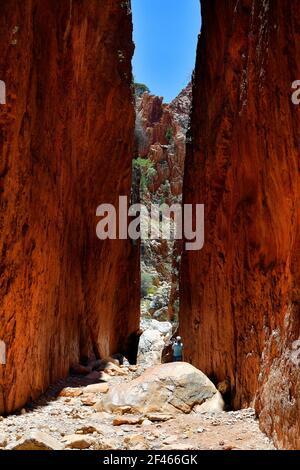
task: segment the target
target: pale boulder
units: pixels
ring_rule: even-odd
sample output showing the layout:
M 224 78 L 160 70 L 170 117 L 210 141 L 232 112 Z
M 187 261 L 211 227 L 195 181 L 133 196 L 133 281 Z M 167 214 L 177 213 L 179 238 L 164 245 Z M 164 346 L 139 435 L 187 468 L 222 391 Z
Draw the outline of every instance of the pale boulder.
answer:
M 141 424 L 143 419 L 141 417 L 137 416 L 118 416 L 114 418 L 113 422 L 113 426 L 132 425 L 134 425 Z
M 197 413 L 213 413 L 222 412 L 224 409 L 224 401 L 220 392 L 218 390 L 215 395 L 211 398 L 206 401 L 203 404 L 195 406 L 194 411 Z
M 69 435 L 64 438 L 65 446 L 66 449 L 79 449 L 81 450 L 88 449 L 91 445 L 93 441 L 89 438 L 78 434 L 73 434 L 75 435 Z
M 7 436 L 3 434 L 0 434 L 0 448 L 2 448 L 6 447 L 7 443 Z
M 17 442 L 10 447 L 10 450 L 62 450 L 63 446 L 61 443 L 51 436 L 43 432 L 39 431 L 34 431 L 26 435 Z
M 89 385 L 85 388 L 85 392 L 90 394 L 95 393 L 95 394 L 100 393 L 107 393 L 109 389 L 109 387 L 107 383 L 98 383 L 100 384 L 95 384 Z
M 126 449 L 131 450 L 146 450 L 150 447 L 144 436 L 136 434 L 137 435 L 132 435 L 124 439 L 124 443 L 126 447 Z
M 65 388 L 59 393 L 59 397 L 76 398 L 82 395 L 83 393 L 82 389 L 78 388 L 74 388 L 69 387 Z
M 167 414 L 182 413 L 190 413 L 196 405 L 201 405 L 219 393 L 213 383 L 200 371 L 188 363 L 180 362 L 157 365 L 149 369 L 139 377 L 128 383 L 112 387 L 108 393 L 94 406 L 99 411 L 113 412 L 123 406 L 129 406 L 133 413 L 149 414 L 150 413 L 163 413 Z
M 165 343 L 162 335 L 159 330 L 148 329 L 144 331 L 140 338 L 138 352 L 137 363 L 142 366 L 146 367 L 150 367 L 161 363 L 162 352 L 165 346 Z

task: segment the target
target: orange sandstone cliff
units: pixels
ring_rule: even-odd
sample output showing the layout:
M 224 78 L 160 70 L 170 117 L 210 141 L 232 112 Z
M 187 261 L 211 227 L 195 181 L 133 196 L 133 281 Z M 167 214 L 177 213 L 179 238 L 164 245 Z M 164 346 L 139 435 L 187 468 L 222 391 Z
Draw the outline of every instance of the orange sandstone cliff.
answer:
M 254 402 L 259 415 L 262 429 L 272 436 L 278 447 L 300 449 L 300 213 L 299 196 L 300 108 L 291 103 L 292 82 L 300 78 L 300 17 L 299 2 L 295 0 L 230 0 L 224 3 L 217 0 L 202 0 L 203 28 L 198 48 L 196 69 L 193 87 L 193 108 L 191 120 L 191 143 L 187 148 L 186 171 L 184 183 L 184 203 L 205 203 L 205 246 L 201 252 L 184 252 L 181 276 L 181 329 L 186 347 L 186 358 L 218 382 L 230 377 L 234 407 L 246 406 Z
M 0 365 L 0 412 L 11 412 L 44 391 L 49 384 L 67 373 L 71 364 L 79 360 L 126 350 L 127 339 L 138 327 L 139 306 L 138 249 L 128 241 L 100 242 L 96 236 L 96 207 L 102 203 L 117 203 L 119 195 L 130 195 L 131 163 L 133 152 L 134 110 L 131 87 L 132 27 L 129 3 L 112 0 L 55 1 L 47 0 L 4 0 L 0 6 L 0 79 L 6 83 L 8 104 L 0 106 L 0 201 L 0 339 L 6 343 L 7 365 Z
M 152 192 L 157 192 L 160 187 L 167 182 L 170 184 L 170 191 L 169 202 L 182 194 L 182 184 L 186 145 L 186 133 L 188 128 L 192 89 L 190 82 L 170 104 L 163 103 L 163 98 L 146 93 L 137 98 L 136 108 L 137 122 L 145 131 L 144 142 L 140 143 L 139 148 L 139 154 L 140 156 L 149 158 L 154 165 L 157 173 L 149 187 Z

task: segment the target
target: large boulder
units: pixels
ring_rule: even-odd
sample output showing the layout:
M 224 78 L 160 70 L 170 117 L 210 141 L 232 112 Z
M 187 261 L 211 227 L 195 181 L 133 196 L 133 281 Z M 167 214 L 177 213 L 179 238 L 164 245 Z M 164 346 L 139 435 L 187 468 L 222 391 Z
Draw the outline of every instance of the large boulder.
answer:
M 144 414 L 156 412 L 165 413 L 190 413 L 198 404 L 197 411 L 209 400 L 218 397 L 213 402 L 213 411 L 216 411 L 215 406 L 216 401 L 219 401 L 219 410 L 223 410 L 223 403 L 221 395 L 211 381 L 200 371 L 188 363 L 180 362 L 176 363 L 162 364 L 149 369 L 139 377 L 128 383 L 119 385 L 111 388 L 107 395 L 100 400 L 95 406 L 98 411 L 117 412 L 124 406 L 130 407 L 131 412 Z M 205 411 L 210 411 L 208 405 Z
M 139 344 L 138 351 L 137 363 L 143 367 L 146 368 L 159 364 L 161 364 L 162 354 L 166 344 L 172 336 L 172 324 L 168 322 L 161 322 L 151 319 L 153 320 L 143 320 L 141 326 L 144 331 L 140 338 Z
M 141 336 L 140 339 L 138 351 L 137 362 L 140 366 L 149 367 L 161 363 L 162 352 L 165 346 L 165 344 L 162 334 L 157 330 L 145 330 Z
M 172 330 L 173 328 L 171 323 L 166 321 L 162 322 L 163 321 L 158 321 L 154 319 L 151 319 L 149 323 L 149 328 L 159 331 L 164 337 L 165 341 L 171 338 L 172 334 Z

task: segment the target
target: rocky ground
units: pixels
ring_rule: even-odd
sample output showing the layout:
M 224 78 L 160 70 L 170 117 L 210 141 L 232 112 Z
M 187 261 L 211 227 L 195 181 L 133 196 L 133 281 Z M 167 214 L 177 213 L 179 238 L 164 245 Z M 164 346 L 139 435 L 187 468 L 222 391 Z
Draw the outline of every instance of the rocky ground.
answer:
M 38 401 L 29 405 L 18 414 L 0 418 L 0 448 L 5 449 L 89 449 L 93 450 L 110 449 L 132 450 L 137 449 L 170 450 L 245 450 L 274 449 L 272 442 L 260 431 L 253 409 L 232 412 L 223 412 L 199 414 L 193 411 L 189 414 L 133 413 L 131 407 L 121 407 L 113 412 L 96 411 L 100 408 L 96 404 L 116 386 L 120 385 L 129 386 L 135 378 L 139 377 L 142 369 L 138 366 L 118 366 L 114 364 L 108 364 L 104 372 L 91 372 L 87 376 L 73 375 L 51 387 Z

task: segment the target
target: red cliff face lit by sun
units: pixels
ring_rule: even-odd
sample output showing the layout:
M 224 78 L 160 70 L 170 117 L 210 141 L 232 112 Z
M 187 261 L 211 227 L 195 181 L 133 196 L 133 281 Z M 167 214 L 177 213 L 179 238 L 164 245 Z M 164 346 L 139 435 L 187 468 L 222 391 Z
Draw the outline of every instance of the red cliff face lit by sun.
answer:
M 8 104 L 0 106 L 0 189 L 1 193 L 0 224 L 1 228 L 0 337 L 7 345 L 7 364 L 0 367 L 0 412 L 10 412 L 40 394 L 49 384 L 68 372 L 70 364 L 90 355 L 102 356 L 119 351 L 126 343 L 128 336 L 138 328 L 139 305 L 138 250 L 128 241 L 101 242 L 96 237 L 96 207 L 102 203 L 117 203 L 119 195 L 130 195 L 131 163 L 133 151 L 134 111 L 131 87 L 131 59 L 133 51 L 131 15 L 126 2 L 86 0 L 80 2 L 39 0 L 21 2 L 13 0 L 0 3 L 0 79 L 6 82 Z
M 193 106 L 191 128 L 192 143 L 187 150 L 184 203 L 204 203 L 206 212 L 205 247 L 201 252 L 186 252 L 183 257 L 181 277 L 181 330 L 186 343 L 186 358 L 216 380 L 230 378 L 235 406 L 246 406 L 255 401 L 262 428 L 271 436 L 279 447 L 300 448 L 300 337 L 300 225 L 299 194 L 300 110 L 291 103 L 291 86 L 293 81 L 300 78 L 300 14 L 298 1 L 262 1 L 246 0 L 221 2 L 217 0 L 202 0 L 203 28 L 198 48 L 196 70 L 193 89 Z
M 189 122 L 189 117 L 191 101 L 191 84 L 190 82 L 170 104 L 165 104 L 162 97 L 155 96 L 145 92 L 141 97 L 137 99 L 136 112 L 141 126 L 145 131 L 145 139 L 144 146 L 140 145 L 139 152 L 140 156 L 149 158 L 154 164 L 157 172 L 157 175 L 153 182 L 151 189 L 154 193 L 167 179 L 170 183 L 170 191 L 173 196 L 177 196 L 182 194 L 182 181 L 183 177 L 186 143 L 185 137 Z

